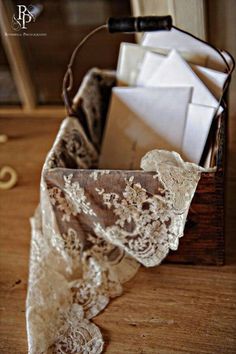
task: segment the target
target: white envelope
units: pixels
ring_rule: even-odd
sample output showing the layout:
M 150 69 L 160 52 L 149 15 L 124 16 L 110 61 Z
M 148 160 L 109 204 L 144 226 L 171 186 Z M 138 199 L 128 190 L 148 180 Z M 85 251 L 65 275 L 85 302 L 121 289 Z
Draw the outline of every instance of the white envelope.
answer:
M 198 77 L 191 68 L 182 57 L 178 54 L 176 50 L 172 50 L 168 56 L 159 67 L 148 81 L 146 86 L 158 87 L 165 86 L 189 86 L 193 87 L 192 103 L 202 105 L 218 108 L 219 103 L 218 101 L 204 84 Z M 219 109 L 219 113 L 223 111 L 221 107 Z
M 117 79 L 121 81 L 123 83 L 129 85 L 135 85 L 137 75 L 145 54 L 146 53 L 146 49 L 139 46 L 135 44 L 125 43 L 121 43 L 120 48 L 117 66 L 116 73 Z
M 136 79 L 139 73 L 140 68 L 141 68 L 144 57 L 147 52 L 155 52 L 160 61 L 169 53 L 169 50 L 165 50 L 158 48 L 144 47 L 137 44 L 129 43 L 122 42 L 120 46 L 116 75 L 121 84 L 130 85 L 136 85 Z M 205 60 L 193 60 L 197 58 L 189 53 L 185 53 L 181 52 L 181 56 L 186 60 L 190 62 L 199 64 L 204 65 Z
M 223 91 L 223 88 L 228 76 L 228 74 L 208 68 L 203 67 L 198 65 L 190 64 L 191 68 L 214 95 L 218 99 L 220 99 Z M 139 72 L 137 77 L 136 84 L 141 86 L 145 86 L 148 81 L 159 67 L 163 61 L 166 57 L 161 56 L 153 52 L 147 51 L 142 62 Z
M 233 59 L 232 58 L 230 54 L 226 51 L 222 50 L 221 52 L 225 59 L 228 64 L 229 68 L 232 69 L 233 69 L 234 65 Z
M 196 65 L 189 65 L 191 66 L 193 70 L 201 80 L 209 89 L 217 99 L 220 99 L 222 95 L 224 86 L 226 81 L 228 77 L 228 74 L 208 68 Z
M 135 85 L 137 76 L 142 62 L 145 54 L 147 50 L 145 48 L 135 44 L 127 43 L 121 43 L 120 48 L 117 66 L 116 77 L 123 83 L 129 85 Z
M 206 142 L 209 132 L 216 110 L 212 107 L 208 107 L 199 105 L 189 104 L 186 124 L 182 148 L 182 156 L 186 161 L 190 161 L 199 164 Z
M 147 51 L 144 57 L 136 80 L 136 84 L 139 86 L 146 86 L 146 84 L 155 72 L 163 62 L 166 58 L 155 53 L 153 53 L 149 51 Z
M 188 104 L 191 99 L 192 87 L 184 87 L 178 88 L 170 87 L 153 88 L 131 87 L 115 87 L 113 90 L 101 152 L 99 166 L 100 168 L 115 169 L 135 169 L 139 168 L 141 159 L 145 153 L 155 148 L 177 151 L 181 153 L 182 143 L 186 120 L 186 116 Z
M 212 160 L 213 154 L 214 149 L 212 144 L 210 144 L 207 155 L 206 156 L 203 167 L 206 168 L 212 167 L 211 162 L 212 164 Z
M 143 46 L 163 48 L 164 49 L 177 49 L 178 51 L 189 52 L 199 58 L 207 59 L 203 65 L 216 70 L 222 71 L 226 71 L 227 67 L 225 63 L 219 54 L 210 46 L 206 43 L 200 41 L 191 36 L 176 29 L 173 28 L 169 31 L 164 31 L 148 32 L 144 34 L 142 42 Z

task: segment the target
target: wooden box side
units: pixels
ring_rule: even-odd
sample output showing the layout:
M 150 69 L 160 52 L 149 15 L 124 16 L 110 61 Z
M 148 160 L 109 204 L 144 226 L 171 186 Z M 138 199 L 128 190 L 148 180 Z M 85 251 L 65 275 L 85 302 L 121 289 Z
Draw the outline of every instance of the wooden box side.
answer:
M 222 265 L 224 262 L 224 200 L 223 175 L 220 171 L 214 174 L 203 174 L 198 186 L 190 208 L 183 238 L 181 238 L 178 250 L 169 254 L 167 261 L 174 262 L 179 262 L 197 264 L 203 264 Z
M 214 160 L 218 170 L 214 173 L 203 173 L 200 180 L 194 196 L 188 216 L 183 237 L 180 241 L 178 251 L 170 253 L 166 261 L 173 262 L 179 262 L 195 264 L 223 265 L 225 260 L 225 175 L 227 143 L 227 122 L 228 112 L 226 107 L 223 113 L 216 122 L 217 127 L 215 137 L 215 144 L 214 148 L 216 152 Z
M 208 264 L 219 265 L 224 263 L 224 193 L 225 165 L 227 133 L 227 105 L 222 115 L 215 121 L 213 138 L 214 144 L 214 158 L 212 163 L 217 165 L 217 173 L 203 173 L 192 202 L 187 221 L 183 238 L 180 239 L 180 243 L 178 251 L 172 252 L 167 256 L 167 261 L 177 263 Z M 83 125 L 86 120 L 85 131 L 88 131 L 91 142 L 95 144 L 99 142 L 92 139 L 97 134 L 91 134 L 90 129 L 93 133 L 94 127 L 94 123 L 99 120 L 102 122 L 102 129 L 100 132 L 100 142 L 103 134 L 103 128 L 105 124 L 106 114 L 112 86 L 115 86 L 115 78 L 98 70 L 93 70 L 88 78 L 86 83 L 74 102 L 74 107 L 78 114 L 77 116 Z M 88 115 L 88 110 L 84 109 L 84 106 L 88 107 L 92 99 L 88 96 L 86 91 L 89 87 L 88 93 L 91 94 L 91 87 L 95 86 L 96 90 L 92 94 L 99 97 L 100 106 L 99 107 L 100 114 L 94 117 L 92 111 Z M 102 101 L 107 103 L 105 108 L 101 105 Z M 109 89 L 104 91 L 105 86 Z M 88 104 L 84 105 L 86 100 Z M 106 80 L 109 76 L 109 81 Z

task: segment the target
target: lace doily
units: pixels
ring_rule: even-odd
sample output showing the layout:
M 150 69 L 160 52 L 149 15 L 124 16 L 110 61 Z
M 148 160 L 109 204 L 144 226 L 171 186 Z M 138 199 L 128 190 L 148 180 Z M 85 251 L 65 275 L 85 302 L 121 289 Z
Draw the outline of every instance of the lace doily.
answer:
M 90 320 L 106 307 L 110 298 L 122 295 L 122 284 L 134 276 L 140 265 L 149 266 L 156 266 L 165 258 L 170 250 L 177 250 L 179 239 L 183 234 L 187 213 L 203 168 L 183 161 L 177 153 L 157 150 L 148 153 L 141 161 L 143 171 L 113 171 L 90 169 L 96 166 L 98 155 L 96 150 L 87 138 L 78 120 L 74 118 L 67 118 L 63 123 L 53 148 L 48 156 L 42 172 L 40 205 L 31 221 L 32 227 L 32 238 L 30 262 L 30 271 L 26 313 L 29 350 L 29 354 L 50 353 L 66 354 L 73 353 L 101 353 L 103 349 L 103 339 L 100 331 Z

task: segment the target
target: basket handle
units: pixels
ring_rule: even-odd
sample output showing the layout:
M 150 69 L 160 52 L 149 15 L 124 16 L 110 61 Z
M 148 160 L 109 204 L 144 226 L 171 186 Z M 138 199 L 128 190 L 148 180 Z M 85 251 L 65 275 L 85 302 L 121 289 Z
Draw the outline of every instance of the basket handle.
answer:
M 169 15 L 165 16 L 151 16 L 137 17 L 109 18 L 107 22 L 108 30 L 110 33 L 123 32 L 127 33 L 142 32 L 146 32 L 164 30 L 170 30 L 172 27 L 172 17 Z
M 63 80 L 62 95 L 67 112 L 69 116 L 73 115 L 73 111 L 69 94 L 72 88 L 73 84 L 73 78 L 72 67 L 77 53 L 86 42 L 90 38 L 95 34 L 103 29 L 107 29 L 110 33 L 123 32 L 127 33 L 155 31 L 164 30 L 170 30 L 172 27 L 172 20 L 171 16 L 145 16 L 143 17 L 133 17 L 113 18 L 109 18 L 106 24 L 104 24 L 96 28 L 83 38 L 73 51 Z

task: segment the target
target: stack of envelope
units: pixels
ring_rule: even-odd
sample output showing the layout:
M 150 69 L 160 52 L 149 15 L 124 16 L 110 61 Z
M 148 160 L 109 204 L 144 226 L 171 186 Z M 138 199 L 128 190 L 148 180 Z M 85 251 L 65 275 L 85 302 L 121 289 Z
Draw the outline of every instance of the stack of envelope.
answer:
M 230 58 L 224 53 L 225 61 L 211 46 L 173 28 L 170 32 L 163 31 L 146 33 L 141 44 L 121 43 L 117 69 L 118 87 L 113 88 L 112 97 L 108 115 L 101 153 L 100 162 L 100 168 L 129 169 L 135 169 L 139 167 L 142 156 L 148 151 L 154 149 L 163 149 L 179 152 L 184 160 L 199 164 L 202 156 L 213 120 L 217 116 L 223 112 L 220 102 L 228 75 L 226 62 L 231 65 Z M 210 152 L 205 165 L 209 164 Z

